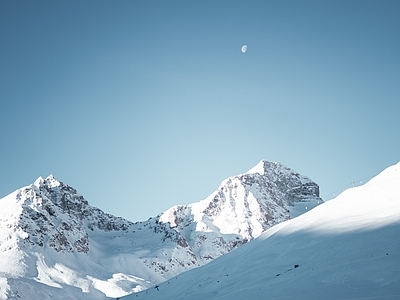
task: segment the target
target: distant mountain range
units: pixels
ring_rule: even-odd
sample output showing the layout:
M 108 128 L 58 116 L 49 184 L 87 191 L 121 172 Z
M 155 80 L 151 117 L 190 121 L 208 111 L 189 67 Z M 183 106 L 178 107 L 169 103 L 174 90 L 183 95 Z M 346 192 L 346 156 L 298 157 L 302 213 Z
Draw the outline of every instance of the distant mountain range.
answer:
M 46 179 L 39 178 L 32 184 L 17 190 L 0 200 L 0 299 L 106 299 L 110 297 L 119 297 L 142 291 L 175 277 L 183 272 L 202 266 L 258 237 L 271 227 L 295 217 L 322 203 L 318 185 L 308 178 L 280 164 L 263 161 L 246 173 L 231 177 L 223 181 L 218 189 L 204 200 L 188 205 L 178 205 L 146 221 L 135 223 L 106 213 L 90 205 L 75 189 L 49 175 Z

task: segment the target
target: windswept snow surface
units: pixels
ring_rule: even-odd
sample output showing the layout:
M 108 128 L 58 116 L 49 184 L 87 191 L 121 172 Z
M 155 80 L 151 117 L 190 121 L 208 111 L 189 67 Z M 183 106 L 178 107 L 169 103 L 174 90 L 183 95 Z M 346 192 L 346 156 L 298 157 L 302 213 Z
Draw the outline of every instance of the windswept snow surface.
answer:
M 329 201 L 298 217 L 275 226 L 256 239 L 202 267 L 184 273 L 158 286 L 136 294 L 130 295 L 122 299 L 192 299 L 312 299 L 400 299 L 400 163 L 388 168 L 364 185 L 347 190 L 333 200 Z

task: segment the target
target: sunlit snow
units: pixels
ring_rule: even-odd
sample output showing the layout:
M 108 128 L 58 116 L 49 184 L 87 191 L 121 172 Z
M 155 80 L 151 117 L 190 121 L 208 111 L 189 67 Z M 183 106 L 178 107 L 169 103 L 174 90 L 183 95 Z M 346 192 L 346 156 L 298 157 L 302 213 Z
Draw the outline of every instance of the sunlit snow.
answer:
M 303 215 L 275 226 L 253 241 L 218 259 L 205 266 L 189 271 L 168 282 L 159 285 L 157 289 L 153 288 L 135 295 L 131 295 L 122 299 L 284 299 L 400 299 L 400 163 L 387 169 L 363 186 L 347 190 L 335 199 L 321 205 Z

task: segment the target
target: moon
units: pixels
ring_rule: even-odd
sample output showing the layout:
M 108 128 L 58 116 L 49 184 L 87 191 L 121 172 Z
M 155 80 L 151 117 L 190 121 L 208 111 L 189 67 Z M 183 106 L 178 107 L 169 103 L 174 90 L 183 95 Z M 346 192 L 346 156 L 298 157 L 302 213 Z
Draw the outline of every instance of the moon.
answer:
M 246 44 L 242 46 L 241 49 L 242 53 L 245 53 L 247 50 L 247 45 Z

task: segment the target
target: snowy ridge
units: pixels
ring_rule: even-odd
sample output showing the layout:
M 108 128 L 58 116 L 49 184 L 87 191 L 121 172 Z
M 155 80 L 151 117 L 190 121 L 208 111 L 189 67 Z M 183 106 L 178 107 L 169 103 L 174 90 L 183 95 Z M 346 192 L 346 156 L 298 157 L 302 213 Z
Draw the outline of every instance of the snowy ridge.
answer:
M 307 178 L 280 164 L 261 161 L 256 167 L 246 173 L 231 177 L 224 181 L 217 190 L 204 200 L 188 205 L 178 205 L 144 222 L 133 223 L 125 219 L 113 216 L 93 207 L 73 188 L 57 180 L 51 175 L 46 178 L 39 177 L 33 184 L 18 190 L 0 200 L 0 299 L 28 298 L 53 299 L 55 294 L 58 299 L 104 299 L 108 297 L 119 297 L 143 290 L 174 277 L 183 272 L 203 265 L 223 255 L 257 237 L 269 228 L 293 216 L 292 212 L 297 208 L 296 213 L 302 213 L 321 203 L 318 185 Z
M 400 163 L 388 168 L 364 185 L 350 189 L 333 199 L 298 217 L 279 224 L 268 230 L 255 240 L 224 256 L 202 267 L 187 272 L 155 288 L 122 299 L 216 299 L 392 299 L 400 299 Z

